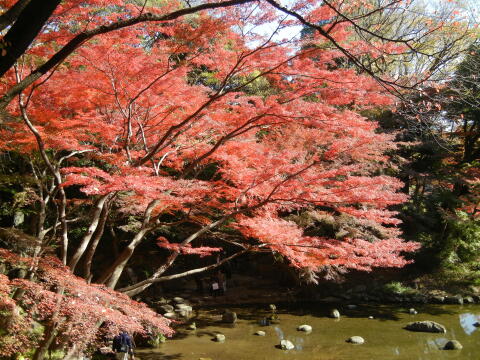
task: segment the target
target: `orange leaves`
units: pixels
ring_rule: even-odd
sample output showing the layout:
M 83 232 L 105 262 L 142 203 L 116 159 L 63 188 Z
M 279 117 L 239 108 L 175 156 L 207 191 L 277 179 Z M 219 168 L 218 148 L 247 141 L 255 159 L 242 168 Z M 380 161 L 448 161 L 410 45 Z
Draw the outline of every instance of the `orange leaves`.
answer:
M 167 249 L 174 252 L 178 252 L 187 255 L 197 255 L 201 257 L 209 256 L 214 253 L 219 252 L 224 249 L 220 247 L 208 247 L 206 246 L 194 247 L 193 248 L 191 244 L 187 244 L 183 246 L 177 243 L 171 243 L 164 237 L 159 237 L 157 240 L 157 245 L 162 248 Z
M 391 105 L 391 100 L 374 80 L 342 64 L 346 56 L 315 34 L 305 39 L 280 42 L 273 36 L 256 33 L 255 27 L 283 20 L 269 5 L 261 3 L 202 13 L 168 22 L 148 23 L 99 36 L 84 44 L 33 93 L 27 110 L 44 141 L 54 164 L 62 163 L 63 187 L 78 186 L 87 197 L 116 193 L 114 210 L 120 221 L 143 212 L 152 200 L 159 200 L 151 216 L 181 216 L 202 227 L 227 214 L 247 214 L 237 224 L 244 235 L 287 257 L 296 266 L 318 266 L 331 263 L 368 268 L 382 261 L 373 259 L 373 249 L 360 242 L 364 260 L 355 260 L 354 242 L 307 237 L 297 225 L 281 218 L 282 214 L 324 207 L 354 218 L 360 227 L 368 223 L 384 229 L 399 224 L 388 207 L 406 199 L 397 192 L 402 184 L 386 176 L 376 176 L 388 160 L 384 153 L 395 148 L 392 136 L 378 133 L 376 124 L 357 114 L 360 110 Z M 140 9 L 130 2 L 84 1 L 63 1 L 53 20 L 57 25 L 47 29 L 33 51 L 42 56 L 55 49 L 77 31 L 135 16 Z M 375 51 L 363 41 L 351 41 L 347 24 L 337 24 L 330 34 L 354 55 L 379 58 L 385 54 L 405 51 L 400 45 L 379 44 Z M 13 122 L 11 130 L 2 132 L 2 149 L 14 150 L 26 155 L 37 148 L 35 140 L 23 125 Z M 328 23 L 336 13 L 320 2 L 306 0 L 291 4 L 311 21 Z M 179 247 L 161 240 L 162 247 L 188 254 L 209 255 L 219 248 Z M 161 13 L 177 9 L 181 3 L 170 1 L 157 8 L 143 10 Z M 390 262 L 395 263 L 395 247 L 403 248 L 391 233 Z M 354 1 L 344 6 L 368 6 L 369 1 Z
M 386 240 L 371 242 L 360 239 L 347 239 L 343 241 L 325 238 L 304 236 L 296 224 L 277 218 L 267 218 L 258 217 L 254 218 L 242 218 L 239 222 L 239 229 L 247 236 L 259 239 L 261 246 L 266 247 L 286 257 L 295 267 L 305 267 L 313 269 L 326 265 L 337 265 L 347 268 L 370 271 L 373 267 L 401 267 L 409 262 L 399 256 L 401 252 L 411 252 L 418 249 L 419 243 L 407 243 L 397 238 L 390 238 Z

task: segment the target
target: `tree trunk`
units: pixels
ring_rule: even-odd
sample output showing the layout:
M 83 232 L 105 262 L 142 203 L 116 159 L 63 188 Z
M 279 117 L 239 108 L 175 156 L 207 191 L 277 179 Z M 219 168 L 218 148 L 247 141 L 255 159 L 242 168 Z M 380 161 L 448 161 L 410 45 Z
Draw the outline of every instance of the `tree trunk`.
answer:
M 131 286 L 117 290 L 132 297 L 142 292 L 154 283 L 168 281 L 196 274 L 217 268 L 227 262 L 249 251 L 251 249 L 244 249 L 220 261 L 210 265 L 203 267 L 186 271 L 182 273 L 175 274 L 166 276 L 159 276 L 164 273 L 173 262 L 178 255 L 178 253 L 172 254 L 165 264 L 161 267 L 149 278 Z
M 0 57 L 0 76 L 3 76 L 14 64 L 21 55 L 23 55 L 33 41 L 56 8 L 59 4 L 61 0 L 31 0 L 20 13 L 16 21 L 5 36 L 3 40 L 5 55 Z
M 139 231 L 129 245 L 122 251 L 120 255 L 106 273 L 106 277 L 102 279 L 101 283 L 105 283 L 108 288 L 114 289 L 117 283 L 121 276 L 126 265 L 133 254 L 136 247 L 141 241 L 144 237 L 147 232 L 147 229 Z
M 143 291 L 157 281 L 160 276 L 172 265 L 180 254 L 178 251 L 172 253 L 167 259 L 164 264 L 162 264 L 150 278 L 136 284 L 123 289 L 123 291 L 130 296 L 135 295 Z M 224 223 L 228 219 L 232 216 L 232 214 L 224 216 L 220 219 L 202 228 L 191 235 L 183 241 L 180 245 L 185 246 L 205 233 L 214 228 Z
M 55 338 L 56 335 L 57 325 L 55 322 L 50 323 L 45 329 L 44 335 L 42 340 L 39 345 L 34 354 L 32 357 L 32 360 L 43 360 L 50 346 Z
M 110 194 L 102 196 L 98 201 L 92 215 L 92 220 L 86 234 L 84 236 L 79 246 L 68 263 L 68 265 L 73 273 L 78 262 L 84 253 L 88 246 L 92 237 L 96 230 L 98 225 L 106 202 Z
M 106 220 L 108 219 L 109 204 L 105 204 L 102 211 L 100 218 L 99 223 L 91 241 L 90 247 L 88 249 L 85 255 L 85 259 L 83 269 L 83 274 L 85 279 L 90 282 L 92 277 L 91 268 L 94 255 L 97 247 L 102 236 L 104 232 Z
M 16 3 L 0 16 L 0 31 L 2 31 L 10 25 L 15 21 L 16 21 L 19 15 L 30 2 L 30 0 L 18 0 Z
M 158 200 L 154 200 L 150 202 L 145 211 L 141 229 L 138 232 L 134 237 L 130 243 L 115 260 L 113 264 L 105 271 L 104 275 L 96 281 L 100 283 L 105 283 L 109 287 L 113 289 L 116 285 L 128 261 L 132 255 L 136 247 L 143 239 L 146 233 L 147 233 L 152 229 L 148 227 L 152 211 L 159 202 Z

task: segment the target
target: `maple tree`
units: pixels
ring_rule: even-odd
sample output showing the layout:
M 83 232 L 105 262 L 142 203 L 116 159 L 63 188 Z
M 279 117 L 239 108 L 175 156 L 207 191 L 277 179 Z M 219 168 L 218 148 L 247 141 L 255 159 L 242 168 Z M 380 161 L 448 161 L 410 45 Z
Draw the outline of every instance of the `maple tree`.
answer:
M 87 252 L 86 264 L 91 264 L 95 249 L 103 234 L 103 227 L 113 206 L 118 214 L 140 216 L 140 224 L 129 244 L 97 280 L 114 288 L 136 246 L 149 234 L 166 224 L 160 220 L 166 214 L 181 214 L 182 221 L 198 225 L 199 229 L 181 242 L 181 248 L 170 248 L 172 254 L 148 281 L 156 281 L 181 253 L 206 252 L 189 246 L 191 242 L 210 230 L 232 220 L 234 228 L 248 238 L 255 237 L 260 243 L 244 242 L 241 250 L 266 246 L 286 256 L 296 266 L 314 268 L 324 264 L 337 263 L 350 267 L 367 268 L 373 265 L 403 265 L 398 252 L 415 248 L 397 240 L 394 215 L 387 207 L 405 200 L 403 196 L 394 192 L 401 186 L 395 179 L 373 175 L 388 160 L 381 154 L 394 146 L 388 136 L 375 133 L 375 125 L 354 112 L 365 107 L 388 105 L 390 101 L 373 79 L 348 68 L 334 67 L 336 59 L 346 57 L 355 62 L 356 57 L 367 53 L 373 57 L 407 50 L 401 41 L 376 43 L 373 52 L 371 44 L 348 40 L 352 20 L 347 20 L 348 8 L 340 10 L 327 3 L 306 15 L 306 4 L 288 9 L 268 0 L 257 12 L 251 6 L 220 9 L 221 16 L 212 17 L 210 13 L 198 12 L 196 17 L 163 23 L 160 34 L 148 21 L 139 29 L 115 22 L 95 28 L 108 33 L 81 47 L 43 81 L 32 82 L 31 75 L 23 76 L 27 68 L 34 65 L 37 57 L 56 56 L 52 42 L 66 49 L 79 35 L 69 41 L 69 26 L 41 34 L 28 57 L 11 72 L 18 86 L 30 81 L 31 87 L 10 107 L 22 117 L 24 123 L 12 122 L 3 132 L 5 150 L 28 154 L 38 150 L 42 161 L 31 164 L 37 183 L 40 207 L 36 235 L 43 240 L 48 230 L 58 234 L 62 241 L 62 260 L 73 270 Z M 304 210 L 320 206 L 380 226 L 385 232 L 385 239 L 370 245 L 386 253 L 371 260 L 371 252 L 348 251 L 349 243 L 358 244 L 359 239 L 340 242 L 304 237 L 298 226 L 279 217 L 281 213 Z M 66 190 L 70 186 L 79 186 L 94 202 L 87 231 L 69 258 L 68 202 Z M 278 29 L 267 36 L 250 31 L 247 26 L 271 23 L 277 15 L 275 8 L 318 30 L 307 39 L 284 41 L 274 39 L 277 30 L 290 25 L 291 20 L 279 20 Z M 51 23 L 62 23 L 63 18 L 91 27 L 119 16 L 118 10 L 109 7 L 100 14 L 93 12 L 102 3 L 89 6 L 74 2 L 61 5 Z M 152 8 L 146 20 L 136 4 L 118 2 L 125 14 L 140 12 L 141 21 L 134 17 L 124 20 L 130 24 L 151 19 L 175 19 L 187 11 L 175 10 L 176 4 Z M 265 81 L 271 89 L 269 95 L 248 94 L 248 86 Z M 58 222 L 46 229 L 47 213 L 55 197 Z M 199 180 L 202 168 L 216 166 L 215 173 L 207 179 Z M 147 287 L 144 281 L 142 286 L 128 286 L 131 295 Z M 279 241 L 277 235 L 282 233 L 292 239 Z M 395 86 L 394 80 L 384 80 L 383 85 Z M 330 23 L 325 28 L 315 24 L 322 21 Z M 150 44 L 132 46 L 141 39 Z M 85 274 L 91 277 L 90 265 L 86 265 Z M 163 240 L 159 245 L 169 248 Z M 309 45 L 301 48 L 301 41 Z M 9 89 L 4 97 L 11 97 Z
M 98 285 L 90 285 L 83 280 L 72 275 L 70 270 L 55 257 L 42 257 L 35 265 L 35 280 L 18 278 L 10 280 L 6 275 L 0 275 L 1 287 L 0 307 L 2 311 L 3 332 L 1 340 L 2 346 L 0 352 L 1 357 L 24 353 L 29 348 L 36 348 L 33 359 L 41 359 L 52 344 L 57 348 L 70 349 L 71 353 L 87 350 L 87 346 L 94 348 L 105 344 L 106 340 L 123 330 L 144 335 L 161 333 L 168 335 L 172 333 L 168 320 L 155 313 L 144 304 L 134 301 L 127 296 Z M 32 267 L 34 259 L 30 257 L 22 257 L 6 250 L 1 249 L 2 264 L 8 272 L 24 267 Z M 34 322 L 40 323 L 45 327 L 43 338 L 28 331 Z M 21 290 L 23 295 L 18 299 L 8 296 L 13 292 Z
M 133 297 L 156 282 L 174 279 L 210 269 L 246 252 L 269 251 L 283 256 L 293 267 L 314 271 L 329 265 L 366 270 L 376 266 L 404 266 L 402 252 L 416 250 L 418 244 L 401 241 L 395 212 L 388 208 L 407 199 L 398 191 L 403 184 L 382 172 L 390 162 L 384 151 L 395 149 L 393 136 L 377 132 L 377 124 L 358 114 L 362 110 L 391 105 L 389 93 L 412 86 L 406 80 L 380 76 L 361 58 L 373 59 L 415 52 L 410 43 L 429 37 L 434 31 L 421 32 L 416 39 L 391 38 L 361 27 L 360 20 L 382 11 L 404 7 L 405 1 L 386 1 L 374 6 L 371 1 L 334 2 L 299 1 L 286 7 L 272 0 L 208 2 L 189 7 L 173 0 L 154 7 L 147 1 L 86 1 L 71 0 L 52 5 L 51 12 L 39 34 L 28 31 L 24 54 L 9 55 L 23 11 L 4 37 L 5 55 L 0 64 L 5 74 L 2 80 L 0 150 L 16 156 L 25 164 L 32 183 L 24 184 L 25 206 L 35 210 L 34 229 L 29 232 L 39 240 L 31 257 L 42 260 L 48 246 L 58 243 L 61 262 L 89 282 L 103 284 Z M 322 215 L 343 215 L 356 227 L 370 230 L 375 236 L 366 236 L 364 232 L 351 232 L 339 237 L 309 236 L 287 215 L 313 211 Z M 167 254 L 150 276 L 134 284 L 117 285 L 137 246 L 147 239 L 152 240 Z M 108 227 L 122 227 L 129 241 L 108 264 L 95 264 L 95 256 Z M 166 275 L 179 256 L 218 254 L 225 243 L 236 250 L 217 263 L 179 273 Z M 75 278 L 70 285 L 76 288 L 91 286 L 97 291 L 127 302 L 125 297 Z M 25 299 L 31 298 L 39 283 L 11 280 L 25 291 Z M 74 316 L 65 323 L 67 335 L 84 326 Z M 314 30 L 307 36 L 286 35 L 300 25 Z M 215 246 L 207 243 L 213 231 L 219 232 Z M 68 279 L 73 276 L 59 264 L 56 270 Z M 373 36 L 369 41 L 352 35 L 355 31 Z M 57 296 L 51 293 L 35 300 L 41 303 Z M 13 1 L 1 1 L 2 8 L 13 7 Z M 357 67 L 343 66 L 346 61 Z M 226 234 L 235 234 L 231 241 Z

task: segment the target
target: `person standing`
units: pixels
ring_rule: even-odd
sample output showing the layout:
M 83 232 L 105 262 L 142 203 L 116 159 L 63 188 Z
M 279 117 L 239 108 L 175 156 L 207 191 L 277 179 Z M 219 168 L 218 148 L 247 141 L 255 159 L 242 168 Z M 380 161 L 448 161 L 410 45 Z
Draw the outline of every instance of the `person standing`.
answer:
M 117 360 L 125 360 L 134 359 L 133 349 L 135 346 L 134 342 L 130 335 L 126 331 L 122 331 L 119 335 L 115 336 L 113 340 L 112 349 L 115 353 Z

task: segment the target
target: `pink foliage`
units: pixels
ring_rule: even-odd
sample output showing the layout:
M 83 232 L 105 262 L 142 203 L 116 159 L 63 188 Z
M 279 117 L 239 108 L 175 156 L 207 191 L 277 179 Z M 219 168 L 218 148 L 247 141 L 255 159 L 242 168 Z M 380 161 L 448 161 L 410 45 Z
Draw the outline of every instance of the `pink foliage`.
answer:
M 183 246 L 177 243 L 171 243 L 164 237 L 159 237 L 157 240 L 157 245 L 162 248 L 168 249 L 168 250 L 181 253 L 187 255 L 198 255 L 201 257 L 209 256 L 213 253 L 222 251 L 222 248 L 218 247 L 208 247 L 204 246 L 198 247 L 192 247 L 190 243 Z
M 14 279 L 10 281 L 4 276 L 0 276 L 0 292 L 0 302 L 11 307 L 15 305 L 11 299 L 8 301 L 1 295 L 13 288 L 19 288 L 24 290 L 24 294 L 18 303 L 26 313 L 23 319 L 24 324 L 34 320 L 48 325 L 55 321 L 58 325 L 58 345 L 67 346 L 76 345 L 80 350 L 87 345 L 103 341 L 100 335 L 110 337 L 122 330 L 145 335 L 152 333 L 162 333 L 168 336 L 172 334 L 172 330 L 169 326 L 170 321 L 162 317 L 142 303 L 137 302 L 125 295 L 109 289 L 102 285 L 88 284 L 84 280 L 73 275 L 69 269 L 61 264 L 57 258 L 47 257 L 39 260 L 36 282 L 23 279 Z M 0 258 L 11 266 L 30 265 L 33 260 L 29 258 L 22 258 L 0 248 Z

